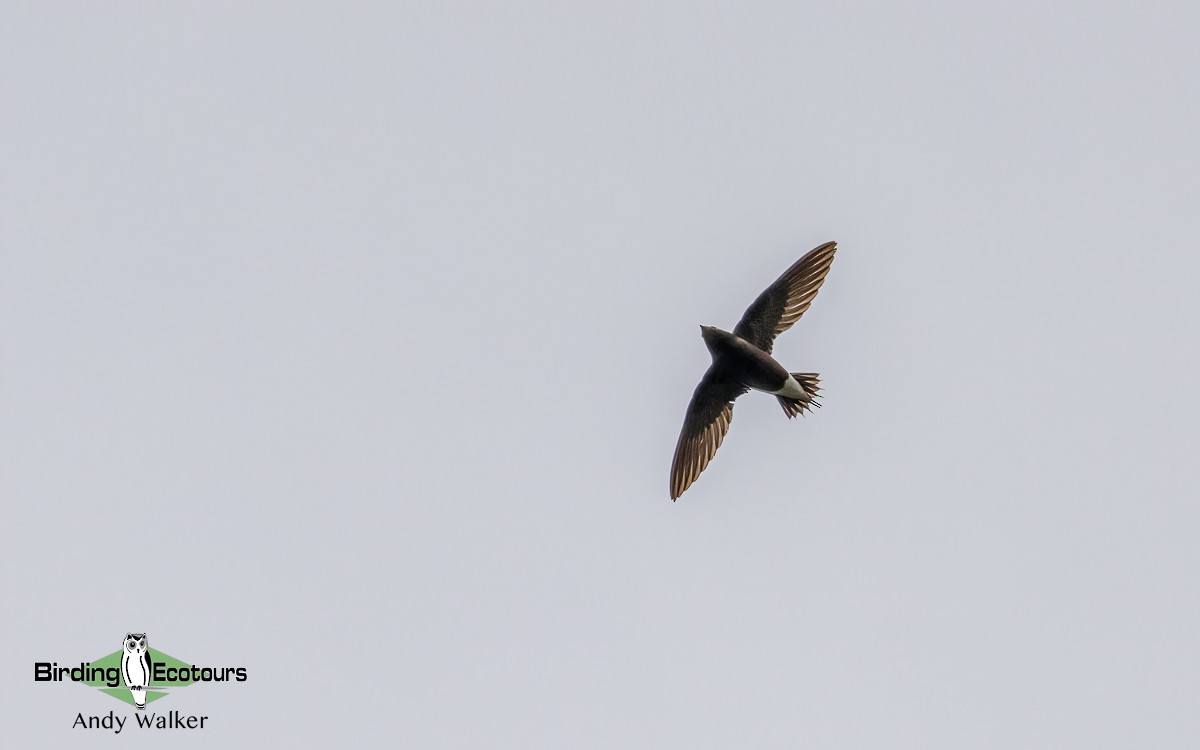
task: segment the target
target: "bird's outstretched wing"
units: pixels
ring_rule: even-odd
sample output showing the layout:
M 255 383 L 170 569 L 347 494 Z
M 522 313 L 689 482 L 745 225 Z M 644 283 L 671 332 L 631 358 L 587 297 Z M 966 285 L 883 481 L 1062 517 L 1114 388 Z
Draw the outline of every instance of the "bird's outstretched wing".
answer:
M 768 353 L 772 351 L 774 338 L 792 326 L 810 306 L 830 269 L 836 249 L 836 242 L 828 242 L 810 251 L 785 272 L 753 302 L 734 329 L 733 333 Z
M 670 487 L 672 501 L 677 499 L 695 480 L 705 468 L 722 442 L 728 430 L 732 418 L 733 400 L 749 390 L 738 383 L 726 378 L 723 372 L 714 364 L 706 373 L 697 387 L 689 404 L 672 463 Z

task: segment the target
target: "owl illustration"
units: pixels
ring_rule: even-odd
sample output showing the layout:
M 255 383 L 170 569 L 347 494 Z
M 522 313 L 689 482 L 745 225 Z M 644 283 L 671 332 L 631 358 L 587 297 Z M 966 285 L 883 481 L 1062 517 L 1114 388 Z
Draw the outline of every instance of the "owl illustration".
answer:
M 121 660 L 121 673 L 126 686 L 130 689 L 137 710 L 144 710 L 146 705 L 146 689 L 149 684 L 152 671 L 146 634 L 126 634 L 123 643 L 123 654 Z

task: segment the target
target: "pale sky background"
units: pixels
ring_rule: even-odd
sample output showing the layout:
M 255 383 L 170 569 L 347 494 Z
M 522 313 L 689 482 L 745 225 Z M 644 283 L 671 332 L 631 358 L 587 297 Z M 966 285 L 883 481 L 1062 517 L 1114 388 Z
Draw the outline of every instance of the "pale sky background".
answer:
M 205 731 L 123 732 L 121 746 L 500 748 L 1190 748 L 1200 747 L 1200 75 L 1200 7 L 1193 2 L 409 3 L 5 2 L 0 11 L 0 494 L 0 746 L 110 746 L 102 731 L 70 730 L 76 713 L 132 715 L 129 707 L 82 685 L 32 682 L 34 661 L 81 662 L 115 651 L 125 631 L 148 632 L 151 646 L 202 666 L 245 666 L 248 682 L 190 686 L 151 708 L 210 716 Z M 832 238 L 841 248 L 820 297 L 775 350 L 788 368 L 822 373 L 825 408 L 791 423 L 769 396 L 745 396 L 717 458 L 678 504 L 668 501 L 668 467 L 689 395 L 709 361 L 698 325 L 733 326 L 753 297 L 805 251 Z

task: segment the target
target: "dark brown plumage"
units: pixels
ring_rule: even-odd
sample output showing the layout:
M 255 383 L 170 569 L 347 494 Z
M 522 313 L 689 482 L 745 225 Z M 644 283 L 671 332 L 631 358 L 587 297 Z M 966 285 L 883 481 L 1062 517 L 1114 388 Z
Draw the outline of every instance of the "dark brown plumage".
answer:
M 770 355 L 775 337 L 790 328 L 810 306 L 829 271 L 836 249 L 836 243 L 828 242 L 812 250 L 787 270 L 752 303 L 732 333 L 702 325 L 702 334 L 713 361 L 694 393 L 688 408 L 673 460 L 670 486 L 672 500 L 677 499 L 695 480 L 708 464 L 725 437 L 732 419 L 733 400 L 752 389 L 775 394 L 789 419 L 817 407 L 818 377 L 815 373 L 790 373 Z

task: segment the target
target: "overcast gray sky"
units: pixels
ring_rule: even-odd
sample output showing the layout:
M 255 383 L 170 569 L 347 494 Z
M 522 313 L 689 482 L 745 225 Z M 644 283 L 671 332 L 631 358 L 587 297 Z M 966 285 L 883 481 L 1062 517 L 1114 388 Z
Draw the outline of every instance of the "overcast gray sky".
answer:
M 173 732 L 172 745 L 395 746 L 417 748 L 1195 748 L 1200 742 L 1200 393 L 1200 148 L 1200 12 L 1194 2 L 482 3 L 6 2 L 0 12 L 0 637 L 0 746 L 99 746 L 103 732 L 70 729 L 76 713 L 132 715 L 131 707 L 81 685 L 33 683 L 34 661 L 76 664 L 117 650 L 124 632 L 148 632 L 151 645 L 196 665 L 246 667 L 246 683 L 193 685 L 150 707 L 210 717 L 204 730 Z M 756 294 L 808 249 L 835 238 L 840 251 L 819 298 L 774 350 L 788 368 L 822 373 L 825 408 L 794 422 L 761 393 L 739 399 L 732 428 L 715 461 L 678 503 L 668 501 L 668 467 L 689 396 L 709 360 L 698 325 L 732 327 Z M 160 744 L 167 738 L 126 728 L 122 741 Z

